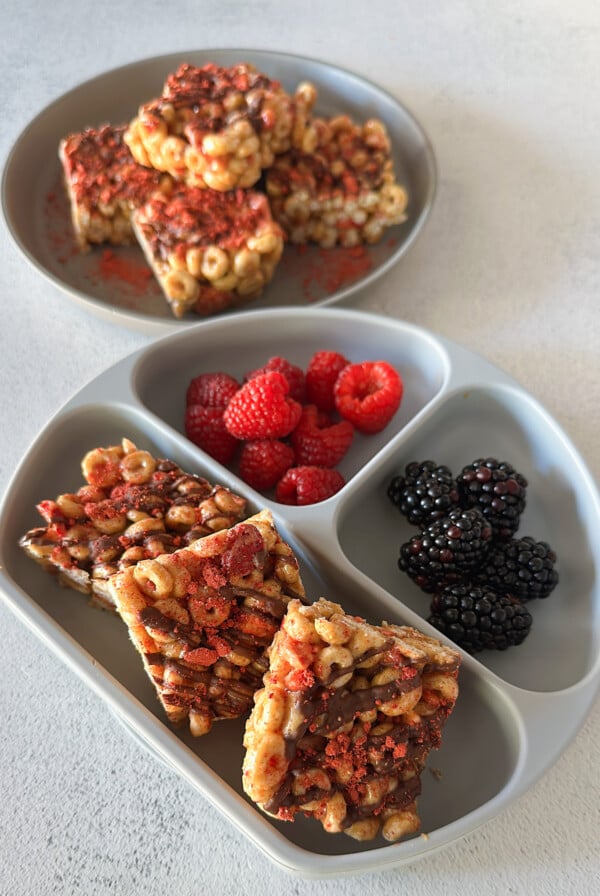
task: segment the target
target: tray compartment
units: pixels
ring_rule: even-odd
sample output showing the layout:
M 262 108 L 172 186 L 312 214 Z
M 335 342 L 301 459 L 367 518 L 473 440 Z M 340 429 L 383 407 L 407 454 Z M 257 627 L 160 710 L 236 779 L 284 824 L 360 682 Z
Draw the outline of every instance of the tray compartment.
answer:
M 409 461 L 431 459 L 449 466 L 455 473 L 480 456 L 493 456 L 513 464 L 528 480 L 527 504 L 517 535 L 548 541 L 558 554 L 559 585 L 547 599 L 527 603 L 534 619 L 533 628 L 524 644 L 505 652 L 487 651 L 477 655 L 480 661 L 515 686 L 540 691 L 555 691 L 574 685 L 588 673 L 596 661 L 599 635 L 598 618 L 600 575 L 595 558 L 598 554 L 598 530 L 592 519 L 597 512 L 584 468 L 567 440 L 558 436 L 554 423 L 530 397 L 510 387 L 474 387 L 446 397 L 420 427 L 391 448 L 372 475 L 360 481 L 340 506 L 338 533 L 341 546 L 349 562 L 424 618 L 428 616 L 430 599 L 396 566 L 400 545 L 417 532 L 392 505 L 385 492 L 392 477 L 402 473 Z M 361 525 L 364 518 L 370 521 L 368 528 Z
M 185 731 L 174 731 L 168 727 L 152 686 L 121 620 L 111 613 L 91 607 L 86 596 L 64 587 L 15 547 L 21 534 L 37 521 L 36 502 L 79 486 L 82 481 L 79 466 L 82 455 L 92 447 L 117 443 L 124 435 L 157 454 L 169 456 L 190 470 L 210 476 L 210 472 L 194 461 L 201 455 L 160 425 L 142 410 L 109 404 L 84 404 L 66 412 L 47 428 L 36 444 L 26 466 L 14 480 L 7 502 L 13 512 L 4 514 L 0 534 L 0 559 L 13 584 L 28 596 L 37 618 L 39 609 L 46 615 L 46 635 L 51 643 L 66 634 L 72 641 L 77 661 L 88 673 L 101 676 L 108 688 L 113 680 L 126 692 L 118 712 L 139 736 L 135 724 L 128 722 L 128 709 L 139 703 L 147 710 L 145 727 L 162 731 L 166 744 L 184 744 L 218 779 L 210 796 L 218 801 L 220 786 L 230 789 L 249 805 L 241 786 L 243 719 L 218 723 L 207 737 L 194 739 Z M 431 754 L 428 768 L 436 770 L 436 777 L 427 770 L 423 776 L 423 794 L 420 801 L 423 830 L 429 832 L 454 822 L 498 796 L 509 783 L 517 767 L 521 748 L 518 718 L 493 687 L 467 669 L 461 672 L 461 697 L 445 731 L 442 749 Z M 323 595 L 376 622 L 387 616 L 377 594 L 365 588 L 350 588 L 348 574 L 338 574 L 334 565 L 316 565 L 302 542 L 301 525 L 292 534 L 276 513 L 278 529 L 297 553 L 307 594 L 313 599 Z M 292 825 L 261 817 L 294 846 L 323 855 L 341 855 L 382 848 L 382 841 L 357 845 L 351 838 L 327 836 L 318 824 L 300 818 Z M 479 754 L 490 757 L 491 772 L 472 778 Z M 205 792 L 205 778 L 201 765 L 192 783 Z M 397 622 L 405 621 L 399 604 Z M 461 785 L 468 771 L 470 787 Z M 163 758 L 170 761 L 168 748 Z
M 274 355 L 281 355 L 305 370 L 312 355 L 320 349 L 339 351 L 352 362 L 385 359 L 398 370 L 404 380 L 404 393 L 400 408 L 385 430 L 373 436 L 356 435 L 353 444 L 338 468 L 347 481 L 360 470 L 400 431 L 414 420 L 440 392 L 448 378 L 449 364 L 445 351 L 437 341 L 420 329 L 398 323 L 391 327 L 383 318 L 367 315 L 354 316 L 351 311 L 342 317 L 324 308 L 319 314 L 297 311 L 254 312 L 207 324 L 162 340 L 142 353 L 132 373 L 132 385 L 143 405 L 177 431 L 183 432 L 186 389 L 190 380 L 201 373 L 225 371 L 241 382 L 246 373 L 263 365 Z

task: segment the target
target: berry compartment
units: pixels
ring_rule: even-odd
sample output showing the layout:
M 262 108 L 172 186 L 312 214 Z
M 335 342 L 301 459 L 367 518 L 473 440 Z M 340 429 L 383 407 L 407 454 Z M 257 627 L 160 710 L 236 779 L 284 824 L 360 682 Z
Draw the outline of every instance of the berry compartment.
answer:
M 594 556 L 598 553 L 598 535 L 592 524 L 595 511 L 587 474 L 568 442 L 557 433 L 554 422 L 531 398 L 511 387 L 491 386 L 487 388 L 475 387 L 448 395 L 418 430 L 388 447 L 375 473 L 366 481 L 361 481 L 340 509 L 338 534 L 341 546 L 349 562 L 424 619 L 428 617 L 430 598 L 397 565 L 400 545 L 418 533 L 387 497 L 388 484 L 410 461 L 430 459 L 448 466 L 455 475 L 476 458 L 494 457 L 508 462 L 528 479 L 527 502 L 516 537 L 528 535 L 550 544 L 557 553 L 558 584 L 547 598 L 528 601 L 526 605 L 533 618 L 532 630 L 524 642 L 505 651 L 489 650 L 476 654 L 477 659 L 509 683 L 530 690 L 549 692 L 569 688 L 590 673 L 598 654 L 598 593 L 600 577 Z M 360 525 L 360 517 L 370 519 L 369 528 Z
M 162 339 L 141 355 L 132 375 L 133 387 L 144 406 L 175 430 L 183 433 L 186 390 L 191 379 L 201 373 L 226 372 L 241 383 L 245 374 L 263 366 L 272 356 L 279 355 L 305 370 L 313 354 L 323 349 L 339 352 L 354 363 L 370 360 L 386 360 L 400 372 L 404 385 L 404 393 L 399 409 L 385 429 L 374 435 L 356 434 L 349 450 L 337 467 L 347 482 L 370 462 L 392 437 L 415 420 L 443 388 L 448 376 L 448 359 L 442 346 L 422 330 L 403 324 L 388 329 L 377 317 L 346 312 L 342 319 L 334 310 L 324 309 L 320 314 L 284 311 L 252 313 L 211 322 L 184 333 Z M 273 499 L 273 492 L 264 496 Z M 240 340 L 240 328 L 245 336 Z

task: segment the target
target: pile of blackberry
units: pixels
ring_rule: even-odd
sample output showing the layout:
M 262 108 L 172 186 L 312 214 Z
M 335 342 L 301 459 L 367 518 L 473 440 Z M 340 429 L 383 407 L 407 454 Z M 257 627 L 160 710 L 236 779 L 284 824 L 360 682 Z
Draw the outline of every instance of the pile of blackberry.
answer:
M 408 463 L 403 474 L 395 476 L 388 485 L 387 494 L 393 505 L 420 531 L 401 546 L 397 565 L 426 593 L 432 595 L 428 621 L 470 653 L 488 649 L 503 650 L 522 643 L 531 630 L 532 617 L 525 605 L 530 600 L 547 598 L 557 585 L 556 554 L 547 542 L 516 536 L 526 504 L 527 479 L 508 463 L 489 457 L 477 459 L 463 468 L 455 478 L 450 469 L 431 460 Z

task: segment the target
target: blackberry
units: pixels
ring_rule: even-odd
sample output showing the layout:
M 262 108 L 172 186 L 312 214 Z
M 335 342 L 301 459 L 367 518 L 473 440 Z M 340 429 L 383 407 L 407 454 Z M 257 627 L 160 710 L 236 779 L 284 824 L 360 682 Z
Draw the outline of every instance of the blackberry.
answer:
M 517 530 L 526 501 L 527 480 L 508 463 L 499 461 L 494 458 L 480 458 L 464 468 L 457 478 L 457 484 L 462 506 L 469 507 L 479 507 L 491 525 L 496 536 L 503 538 L 511 537 Z
M 497 590 L 511 594 L 520 600 L 527 601 L 531 599 L 548 597 L 558 583 L 558 573 L 555 568 L 556 554 L 547 542 L 538 541 L 529 536 L 519 539 L 511 539 L 494 543 L 477 577 L 479 581 L 484 581 Z
M 406 573 L 426 592 L 434 592 L 447 585 L 465 578 L 472 572 L 474 568 L 482 563 L 488 550 L 492 535 L 492 529 L 478 508 L 464 510 L 456 507 L 445 517 L 432 523 L 420 533 L 401 546 L 398 562 L 399 568 Z
M 457 486 L 452 473 L 447 466 L 437 464 L 431 460 L 420 462 L 412 462 L 407 465 L 403 476 L 399 475 L 393 478 L 388 487 L 387 494 L 392 502 L 411 524 L 421 527 L 425 526 L 446 515 L 453 506 L 458 505 L 459 497 Z
M 522 643 L 531 630 L 532 618 L 528 610 L 515 598 L 499 593 L 486 586 L 479 586 L 468 583 L 463 583 L 448 587 L 434 596 L 431 602 L 428 620 L 432 625 L 470 653 L 476 653 L 486 649 L 504 650 Z

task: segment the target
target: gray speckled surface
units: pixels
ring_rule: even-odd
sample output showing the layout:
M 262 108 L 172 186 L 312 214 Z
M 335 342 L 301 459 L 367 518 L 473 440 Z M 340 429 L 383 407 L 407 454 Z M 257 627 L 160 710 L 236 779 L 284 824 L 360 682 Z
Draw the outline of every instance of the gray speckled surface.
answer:
M 147 56 L 202 46 L 249 46 L 295 52 L 345 66 L 381 84 L 405 102 L 429 132 L 438 159 L 440 184 L 432 219 L 406 259 L 356 304 L 428 327 L 484 355 L 514 376 L 546 406 L 578 446 L 596 480 L 600 478 L 597 436 L 600 399 L 599 305 L 600 189 L 596 175 L 600 135 L 597 107 L 600 78 L 600 11 L 594 1 L 507 3 L 497 7 L 459 0 L 446 5 L 348 2 L 180 2 L 175 10 L 152 0 L 142 7 L 127 3 L 8 2 L 0 10 L 1 110 L 0 161 L 29 120 L 62 92 L 105 69 Z M 597 702 L 585 725 L 556 765 L 517 803 L 459 843 L 412 866 L 359 878 L 305 882 L 280 871 L 188 786 L 138 746 L 95 695 L 2 605 L 3 669 L 0 690 L 0 830 L 0 893 L 12 896 L 35 894 L 257 894 L 395 894 L 588 894 L 600 888 L 598 774 L 593 758 L 600 754 L 600 715 Z M 147 341 L 146 336 L 91 317 L 42 280 L 17 252 L 2 221 L 0 225 L 0 276 L 3 316 L 0 332 L 0 487 L 3 491 L 23 452 L 62 403 L 83 383 Z

